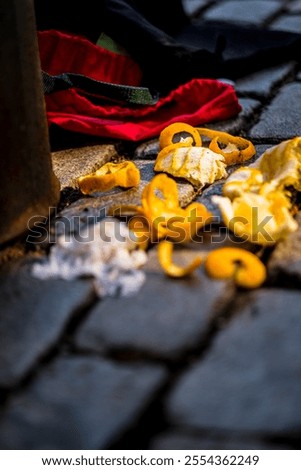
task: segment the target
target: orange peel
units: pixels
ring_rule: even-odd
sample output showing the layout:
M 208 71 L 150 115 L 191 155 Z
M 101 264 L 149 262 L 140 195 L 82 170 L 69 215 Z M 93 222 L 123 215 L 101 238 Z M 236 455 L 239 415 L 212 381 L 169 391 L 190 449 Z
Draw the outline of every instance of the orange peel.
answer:
M 205 270 L 210 277 L 217 279 L 224 279 L 233 278 L 236 284 L 241 287 L 249 289 L 257 288 L 263 284 L 266 279 L 267 274 L 265 265 L 262 262 L 255 254 L 241 248 L 231 247 L 224 247 L 212 251 L 207 257 L 205 261 Z
M 177 184 L 173 179 L 162 173 L 155 176 L 147 186 L 143 189 L 141 206 L 129 205 L 131 206 L 114 206 L 114 213 L 118 212 L 121 215 L 127 215 L 132 214 L 134 219 L 130 222 L 131 228 L 137 237 L 145 244 L 146 235 L 150 241 L 155 242 L 166 237 L 175 242 L 181 243 L 191 241 L 199 229 L 212 221 L 212 215 L 203 204 L 195 202 L 190 204 L 185 208 L 181 208 L 179 204 Z M 140 224 L 139 233 L 135 230 L 135 224 L 138 220 Z
M 162 240 L 158 246 L 158 256 L 159 262 L 164 272 L 169 276 L 175 278 L 180 278 L 185 277 L 190 275 L 200 266 L 202 262 L 202 257 L 198 256 L 188 265 L 184 267 L 176 264 L 172 261 L 173 247 L 173 243 L 167 240 Z
M 177 145 L 182 143 L 187 146 L 202 146 L 202 141 L 199 132 L 192 126 L 185 123 L 180 122 L 176 122 L 164 128 L 159 137 L 159 142 L 160 150 L 170 145 Z
M 210 129 L 206 128 L 196 128 L 201 135 L 208 137 L 211 141 L 209 144 L 209 149 L 216 153 L 223 155 L 224 158 L 227 165 L 237 164 L 248 160 L 256 154 L 256 150 L 252 142 L 242 137 L 232 135 L 225 132 Z
M 93 173 L 78 178 L 78 183 L 80 191 L 85 195 L 100 191 L 107 191 L 117 186 L 126 188 L 138 186 L 140 182 L 140 172 L 136 165 L 131 161 L 125 161 L 120 163 L 115 163 L 109 162 Z

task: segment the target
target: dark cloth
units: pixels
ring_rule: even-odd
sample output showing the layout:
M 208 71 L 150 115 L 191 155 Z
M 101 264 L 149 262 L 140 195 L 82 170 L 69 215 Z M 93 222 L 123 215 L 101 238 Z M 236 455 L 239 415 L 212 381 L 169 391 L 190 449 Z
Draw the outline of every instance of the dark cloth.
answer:
M 79 3 L 68 0 L 35 0 L 37 24 L 38 30 L 55 29 L 81 34 L 95 42 L 102 31 L 126 48 L 132 57 L 140 66 L 143 72 L 145 85 L 156 89 L 164 94 L 193 78 L 224 78 L 235 79 L 260 69 L 294 59 L 300 61 L 301 35 L 287 32 L 268 30 L 251 26 L 231 25 L 218 22 L 202 22 L 190 21 L 184 12 L 180 0 L 88 0 Z

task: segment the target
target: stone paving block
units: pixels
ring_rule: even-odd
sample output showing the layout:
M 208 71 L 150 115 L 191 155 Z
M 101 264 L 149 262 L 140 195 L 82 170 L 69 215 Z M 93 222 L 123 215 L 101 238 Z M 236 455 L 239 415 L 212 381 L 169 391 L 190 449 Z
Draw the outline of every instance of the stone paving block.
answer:
M 184 10 L 187 15 L 192 17 L 196 15 L 200 9 L 206 6 L 211 3 L 212 3 L 212 0 L 183 0 L 183 6 Z
M 283 140 L 291 138 L 301 134 L 301 110 L 300 106 L 301 94 L 301 83 L 296 82 L 285 85 L 271 103 L 262 113 L 258 122 L 250 131 L 249 135 L 251 139 L 266 139 Z
M 280 444 L 274 444 L 269 441 L 261 440 L 251 436 L 242 434 L 238 435 L 227 432 L 223 434 L 216 434 L 213 432 L 199 433 L 187 430 L 183 429 L 162 433 L 155 437 L 150 444 L 150 449 L 155 450 L 198 450 L 202 449 L 215 450 L 247 450 L 269 450 L 290 449 L 291 447 Z
M 301 429 L 301 404 L 300 400 L 301 388 L 300 374 L 301 356 L 301 291 L 272 290 L 262 289 L 251 294 L 247 300 L 243 309 L 224 330 L 219 332 L 206 355 L 192 366 L 190 370 L 182 375 L 172 391 L 167 402 L 167 412 L 170 422 L 178 426 L 187 426 L 202 430 L 228 430 L 240 432 L 251 432 L 266 436 L 285 435 Z
M 276 30 L 280 30 L 295 33 L 300 33 L 301 29 L 301 15 L 284 15 L 274 21 L 269 27 L 271 29 Z
M 144 269 L 147 275 L 146 281 L 136 296 L 125 298 L 106 298 L 97 304 L 78 332 L 75 342 L 77 347 L 100 352 L 111 350 L 127 350 L 143 352 L 154 357 L 173 359 L 177 358 L 186 351 L 201 345 L 211 321 L 214 309 L 219 300 L 225 293 L 225 283 L 220 281 L 213 281 L 206 277 L 200 268 L 191 278 L 183 279 L 170 279 L 164 275 L 158 263 L 156 249 L 150 251 L 150 259 Z M 198 244 L 189 256 L 188 250 L 182 252 L 176 262 L 188 263 L 191 257 L 204 248 L 203 244 Z
M 291 62 L 279 66 L 266 69 L 248 76 L 241 79 L 236 82 L 235 88 L 238 94 L 249 94 L 261 98 L 266 98 L 270 95 L 273 90 L 275 86 L 284 81 L 286 77 L 293 73 L 295 67 L 295 63 Z
M 285 279 L 285 282 L 300 282 L 301 278 L 301 213 L 299 212 L 296 217 L 298 227 L 297 231 L 291 233 L 284 239 L 278 242 L 269 259 L 268 265 L 269 275 L 271 279 Z
M 29 386 L 12 397 L 2 415 L 0 422 L 0 449 L 95 449 L 104 449 L 125 430 L 132 425 L 152 399 L 155 393 L 165 380 L 165 371 L 162 367 L 144 364 L 140 365 L 117 364 L 113 362 L 91 357 L 87 358 L 65 357 L 58 359 L 35 377 Z
M 228 120 L 211 123 L 206 126 L 211 129 L 221 130 L 229 133 L 235 135 L 241 135 L 242 130 L 249 127 L 252 122 L 254 114 L 261 107 L 261 103 L 257 100 L 249 98 L 240 98 L 239 101 L 242 107 L 242 111 L 234 118 Z
M 87 280 L 72 282 L 57 280 L 42 281 L 31 276 L 31 264 L 30 260 L 22 266 L 17 263 L 11 270 L 2 268 L 0 275 L 0 292 L 1 300 L 0 333 L 1 348 L 0 353 L 0 387 L 11 387 L 19 381 L 37 362 L 43 356 L 56 344 L 63 332 L 67 323 L 77 311 L 93 298 L 92 284 Z
M 52 162 L 54 171 L 60 182 L 62 190 L 67 187 L 78 188 L 77 179 L 81 176 L 95 171 L 109 161 L 118 156 L 114 145 L 96 145 L 92 146 L 88 146 L 52 152 Z
M 218 20 L 235 23 L 246 23 L 260 26 L 269 18 L 274 15 L 280 10 L 281 6 L 278 1 L 248 0 L 243 1 L 239 0 L 230 0 L 221 2 L 205 11 L 203 18 L 207 20 Z
M 295 1 L 291 1 L 286 7 L 287 10 L 292 13 L 301 13 L 301 0 L 293 0 Z

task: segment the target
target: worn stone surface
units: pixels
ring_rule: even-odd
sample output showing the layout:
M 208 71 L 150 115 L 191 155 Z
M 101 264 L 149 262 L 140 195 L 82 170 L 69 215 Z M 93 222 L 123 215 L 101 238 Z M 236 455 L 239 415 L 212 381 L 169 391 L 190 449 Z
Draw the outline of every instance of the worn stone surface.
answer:
M 29 259 L 23 266 L 16 262 L 10 270 L 3 268 L 0 273 L 0 294 L 1 300 L 0 333 L 1 348 L 0 353 L 0 387 L 10 387 L 17 383 L 37 362 L 43 356 L 54 346 L 61 336 L 68 322 L 91 298 L 93 294 L 92 286 L 89 281 L 82 281 L 70 282 L 58 280 L 41 281 L 31 276 L 31 263 Z
M 119 434 L 132 424 L 152 399 L 153 394 L 158 390 L 165 378 L 164 369 L 158 366 L 118 364 L 92 357 L 87 358 L 65 357 L 58 359 L 49 365 L 48 369 L 37 376 L 30 386 L 13 396 L 8 404 L 0 425 L 0 449 L 93 449 L 106 448 L 111 441 L 118 438 Z
M 270 25 L 270 29 L 274 29 L 291 32 L 294 33 L 300 33 L 301 29 L 301 15 L 285 15 L 276 20 Z
M 135 149 L 134 156 L 135 159 L 141 159 L 145 160 L 150 159 L 155 160 L 158 154 L 160 149 L 159 146 L 159 139 L 152 139 L 152 140 L 145 142 L 141 144 Z
M 288 449 L 288 447 L 262 440 L 256 440 L 256 437 L 243 434 L 238 434 L 227 432 L 223 433 L 205 432 L 199 434 L 188 429 L 184 429 L 167 432 L 160 434 L 150 443 L 150 449 L 157 450 L 198 450 L 202 449 L 211 450 L 234 450 L 271 450 Z
M 243 78 L 238 80 L 236 83 L 235 88 L 238 94 L 246 94 L 261 98 L 263 97 L 266 98 L 270 95 L 273 90 L 275 86 L 282 82 L 291 74 L 292 74 L 295 68 L 295 63 L 291 62 L 282 65 L 266 69 Z
M 240 98 L 239 102 L 243 108 L 237 117 L 227 120 L 208 124 L 206 127 L 213 129 L 220 130 L 227 132 L 234 135 L 240 135 L 245 128 L 249 128 L 251 123 L 253 119 L 254 114 L 261 106 L 259 101 L 254 99 L 246 98 Z
M 264 289 L 252 295 L 241 312 L 225 329 L 218 334 L 206 356 L 196 363 L 180 378 L 167 403 L 169 419 L 178 426 L 189 426 L 200 429 L 212 429 L 242 431 L 273 435 L 293 432 L 301 427 L 301 405 L 300 401 L 301 381 L 295 379 L 300 375 L 301 353 L 300 345 L 301 333 L 301 293 L 297 291 L 274 290 L 270 291 Z
M 256 139 L 273 139 L 284 140 L 301 134 L 301 110 L 299 104 L 301 97 L 301 83 L 295 82 L 283 86 L 278 94 L 267 108 L 263 111 L 257 124 L 250 131 L 250 137 Z
M 210 8 L 204 13 L 203 17 L 208 20 L 219 20 L 237 23 L 244 23 L 260 25 L 279 10 L 280 6 L 278 1 L 247 0 L 243 1 L 239 0 L 229 0 L 217 4 L 217 5 Z M 253 13 L 256 12 L 256 15 Z
M 60 182 L 61 190 L 67 187 L 78 188 L 77 179 L 81 176 L 95 171 L 103 165 L 118 156 L 114 145 L 94 145 L 92 146 L 88 146 L 57 151 L 52 153 L 52 160 L 54 171 Z
M 284 279 L 286 283 L 300 282 L 301 278 L 301 215 L 299 211 L 296 217 L 296 221 L 298 222 L 298 227 L 297 231 L 290 234 L 283 240 L 278 242 L 269 259 L 268 265 L 269 273 L 271 279 Z
M 299 0 L 294 0 L 290 2 L 286 7 L 287 10 L 292 13 L 301 13 L 301 1 Z
M 147 280 L 138 293 L 134 297 L 114 299 L 105 299 L 97 304 L 76 336 L 76 347 L 100 352 L 115 349 L 133 350 L 149 354 L 154 357 L 174 359 L 184 352 L 200 345 L 206 332 L 218 301 L 225 291 L 225 283 L 208 279 L 203 273 L 201 267 L 191 278 L 183 279 L 170 279 L 164 275 L 158 262 L 155 248 L 150 254 L 150 259 L 145 268 L 147 275 Z M 178 262 L 186 263 L 190 260 L 186 253 L 182 253 L 182 258 Z M 201 243 L 195 250 L 190 258 L 194 257 L 203 247 Z
M 202 7 L 207 6 L 210 1 L 209 2 L 206 0 L 183 0 L 183 6 L 185 13 L 189 16 L 195 16 L 199 11 Z

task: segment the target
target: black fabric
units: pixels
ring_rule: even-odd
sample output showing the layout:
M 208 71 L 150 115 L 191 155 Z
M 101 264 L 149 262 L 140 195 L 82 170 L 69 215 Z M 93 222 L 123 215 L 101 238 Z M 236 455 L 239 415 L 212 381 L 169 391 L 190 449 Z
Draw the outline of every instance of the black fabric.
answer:
M 88 0 L 79 4 L 69 0 L 35 0 L 37 23 L 38 30 L 55 28 L 85 35 L 94 42 L 103 31 L 126 48 L 131 55 L 140 65 L 144 73 L 144 85 L 158 90 L 163 94 L 192 78 L 225 78 L 234 79 L 263 68 L 290 60 L 300 61 L 301 35 L 292 33 L 262 29 L 250 26 L 231 25 L 215 22 L 202 22 L 190 21 L 183 11 L 181 0 Z

